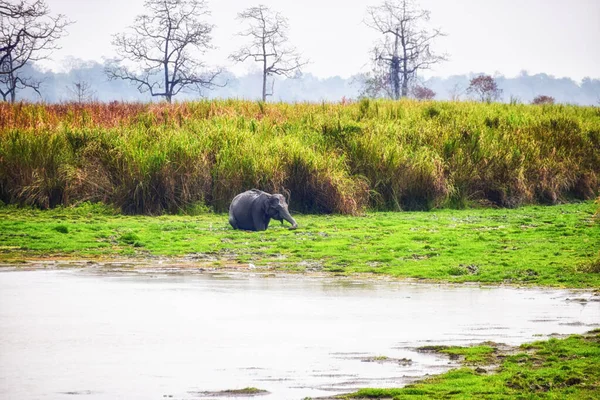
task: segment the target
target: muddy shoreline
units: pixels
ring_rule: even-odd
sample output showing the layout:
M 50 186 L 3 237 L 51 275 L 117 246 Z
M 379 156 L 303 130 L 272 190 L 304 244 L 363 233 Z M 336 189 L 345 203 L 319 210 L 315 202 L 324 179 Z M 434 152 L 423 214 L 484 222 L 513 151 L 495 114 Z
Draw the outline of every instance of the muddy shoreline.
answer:
M 222 260 L 222 265 L 214 266 L 214 259 L 208 255 L 201 254 L 190 256 L 174 258 L 170 257 L 126 258 L 121 257 L 113 258 L 83 258 L 79 259 L 67 258 L 35 258 L 0 262 L 0 271 L 73 270 L 81 269 L 100 274 L 177 275 L 217 275 L 221 274 L 228 275 L 272 277 L 294 279 L 317 279 L 368 282 L 394 282 L 410 284 L 435 285 L 451 287 L 511 288 L 549 290 L 567 290 L 574 293 L 591 294 L 588 299 L 574 298 L 571 301 L 588 302 L 600 302 L 600 288 L 571 288 L 544 286 L 519 282 L 494 283 L 486 282 L 450 282 L 440 279 L 399 277 L 383 274 L 361 273 L 340 273 L 324 271 L 320 269 L 308 269 L 304 271 L 293 271 L 274 265 L 256 265 L 252 263 L 241 263 L 233 260 Z

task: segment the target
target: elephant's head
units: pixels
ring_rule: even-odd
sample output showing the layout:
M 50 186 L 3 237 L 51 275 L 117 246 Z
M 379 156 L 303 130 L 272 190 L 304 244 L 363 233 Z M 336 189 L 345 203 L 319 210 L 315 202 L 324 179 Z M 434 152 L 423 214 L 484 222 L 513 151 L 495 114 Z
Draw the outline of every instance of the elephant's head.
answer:
M 290 214 L 288 209 L 288 205 L 283 195 L 279 194 L 273 194 L 269 196 L 265 205 L 265 209 L 266 213 L 270 218 L 275 219 L 283 223 L 283 219 L 287 221 L 292 225 L 289 229 L 295 229 L 299 226 L 294 219 Z

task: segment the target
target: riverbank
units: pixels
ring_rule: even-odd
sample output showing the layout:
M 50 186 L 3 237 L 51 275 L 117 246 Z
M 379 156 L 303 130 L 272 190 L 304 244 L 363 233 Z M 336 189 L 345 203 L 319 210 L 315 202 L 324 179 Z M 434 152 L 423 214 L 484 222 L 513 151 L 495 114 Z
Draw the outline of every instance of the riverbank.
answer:
M 440 375 L 433 376 L 399 389 L 364 389 L 352 394 L 334 397 L 337 399 L 475 399 L 487 398 L 492 399 L 524 398 L 533 399 L 596 399 L 600 397 L 600 330 L 596 329 L 584 335 L 573 335 L 566 338 L 529 343 L 516 347 L 504 346 L 493 343 L 485 343 L 479 346 L 461 347 L 434 346 L 421 351 L 434 351 L 447 354 L 452 358 L 461 358 L 463 367 Z
M 14 266 L 23 265 L 27 261 L 49 262 L 55 260 L 76 261 L 83 260 L 153 265 L 178 263 L 193 268 L 254 270 L 299 273 L 324 273 L 344 276 L 357 274 L 419 280 L 462 283 L 467 282 L 576 288 L 600 288 L 600 273 L 597 268 L 600 244 L 600 225 L 592 221 L 596 206 L 591 202 L 552 206 L 532 206 L 515 209 L 496 209 L 438 210 L 429 212 L 371 213 L 358 217 L 331 215 L 295 215 L 301 227 L 293 232 L 275 222 L 266 232 L 255 233 L 231 230 L 226 215 L 202 212 L 198 215 L 124 216 L 108 206 L 85 204 L 75 207 L 42 210 L 9 206 L 0 207 L 0 263 Z

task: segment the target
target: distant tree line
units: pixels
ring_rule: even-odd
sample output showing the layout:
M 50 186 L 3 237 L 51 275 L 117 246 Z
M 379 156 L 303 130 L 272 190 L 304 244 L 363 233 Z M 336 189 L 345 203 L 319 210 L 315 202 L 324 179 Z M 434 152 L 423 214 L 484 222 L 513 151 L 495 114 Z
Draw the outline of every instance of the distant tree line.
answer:
M 19 98 L 26 101 L 64 102 L 72 101 L 79 102 L 79 97 L 73 93 L 77 83 L 87 85 L 82 92 L 82 102 L 91 101 L 148 101 L 148 94 L 139 92 L 136 87 L 123 80 L 109 80 L 104 71 L 109 63 L 87 62 L 75 59 L 70 59 L 65 62 L 73 68 L 67 72 L 42 71 L 32 66 L 27 66 L 25 72 L 34 79 L 41 82 L 41 96 L 31 89 L 24 89 L 19 92 Z M 537 95 L 546 95 L 554 98 L 556 103 L 568 103 L 584 105 L 598 105 L 598 94 L 600 90 L 600 79 L 586 79 L 578 82 L 568 78 L 557 78 L 544 74 L 522 74 L 516 77 L 493 76 L 502 92 L 498 101 L 508 102 L 513 98 L 522 103 L 531 103 Z M 274 101 L 295 102 L 307 101 L 314 102 L 326 101 L 333 102 L 356 99 L 361 96 L 362 87 L 357 81 L 360 75 L 347 78 L 335 77 L 321 78 L 305 72 L 300 78 L 290 79 L 283 76 L 274 76 L 276 91 L 268 98 Z M 255 99 L 260 97 L 263 76 L 261 70 L 241 76 L 236 76 L 224 69 L 216 81 L 218 85 L 203 94 L 207 99 L 228 98 Z M 466 92 L 471 80 L 480 74 L 450 76 L 445 78 L 433 77 L 419 82 L 418 86 L 434 93 L 437 100 L 469 100 L 473 97 Z M 193 92 L 184 92 L 177 95 L 177 99 L 184 101 L 196 99 L 198 95 Z M 420 95 L 416 86 L 411 92 L 409 96 L 426 101 L 431 97 Z M 154 101 L 161 101 L 161 98 L 153 97 Z
M 59 47 L 59 41 L 71 23 L 64 15 L 53 15 L 44 0 L 0 1 L 0 94 L 4 101 L 17 101 L 17 91 L 26 99 L 32 100 L 34 95 L 47 101 L 140 100 L 144 99 L 121 83 L 127 83 L 139 93 L 171 102 L 176 95 L 185 100 L 200 95 L 206 97 L 256 97 L 255 87 L 261 86 L 260 97 L 264 102 L 270 97 L 276 100 L 299 101 L 338 100 L 342 98 L 381 97 L 396 99 L 410 96 L 420 100 L 434 99 L 527 102 L 549 104 L 556 101 L 584 104 L 600 103 L 600 85 L 598 80 L 586 78 L 579 85 L 569 78 L 558 79 L 542 74 L 530 76 L 525 73 L 516 78 L 493 77 L 484 74 L 422 80 L 422 72 L 448 59 L 448 55 L 434 52 L 435 39 L 445 35 L 440 29 L 429 27 L 430 12 L 421 8 L 414 0 L 386 0 L 378 6 L 367 7 L 364 23 L 381 35 L 373 47 L 370 72 L 357 75 L 348 80 L 335 77 L 328 80 L 319 80 L 307 74 L 298 85 L 291 80 L 302 77 L 302 70 L 308 61 L 288 42 L 289 23 L 283 15 L 263 5 L 252 6 L 237 14 L 242 28 L 238 34 L 243 40 L 242 46 L 228 58 L 236 62 L 252 61 L 260 65 L 260 77 L 253 74 L 238 79 L 223 69 L 209 66 L 203 56 L 211 47 L 213 25 L 206 21 L 210 14 L 206 0 L 145 0 L 143 13 L 138 15 L 126 31 L 114 36 L 112 43 L 119 57 L 105 63 L 98 74 L 99 63 L 81 64 L 68 74 L 42 73 L 33 66 L 35 62 L 46 59 Z M 286 92 L 277 96 L 274 89 L 276 83 Z M 307 82 L 313 85 L 307 94 Z

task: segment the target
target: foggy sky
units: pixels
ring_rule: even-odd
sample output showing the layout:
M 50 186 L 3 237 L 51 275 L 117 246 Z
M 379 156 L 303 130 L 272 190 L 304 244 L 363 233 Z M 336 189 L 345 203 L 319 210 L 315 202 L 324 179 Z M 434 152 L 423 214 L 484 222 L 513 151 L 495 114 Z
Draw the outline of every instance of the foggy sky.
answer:
M 534 73 L 547 73 L 559 77 L 566 76 L 578 80 L 586 76 L 600 78 L 600 0 L 501 0 L 497 1 L 465 0 L 421 0 L 420 4 L 432 12 L 431 25 L 442 29 L 448 36 L 439 40 L 434 49 L 449 54 L 450 60 L 424 75 L 447 76 L 475 71 L 513 76 L 524 70 Z M 208 2 L 212 14 L 208 21 L 216 25 L 213 35 L 213 44 L 218 48 L 206 55 L 207 64 L 223 66 L 240 75 L 256 68 L 250 63 L 235 66 L 226 57 L 242 43 L 242 38 L 234 36 L 240 27 L 235 18 L 238 11 L 262 3 L 284 14 L 290 21 L 290 41 L 312 62 L 303 70 L 320 77 L 337 76 L 347 77 L 369 69 L 369 51 L 377 37 L 376 33 L 363 23 L 366 6 L 380 4 L 380 0 L 351 1 L 345 0 L 262 1 L 238 0 L 212 0 Z M 70 35 L 60 40 L 61 49 L 53 54 L 53 60 L 44 64 L 54 70 L 69 68 L 64 60 L 69 56 L 87 60 L 101 61 L 105 57 L 114 57 L 115 53 L 110 43 L 112 34 L 120 32 L 133 23 L 134 17 L 143 12 L 143 0 L 46 0 L 53 13 L 64 14 L 76 23 L 68 28 Z

